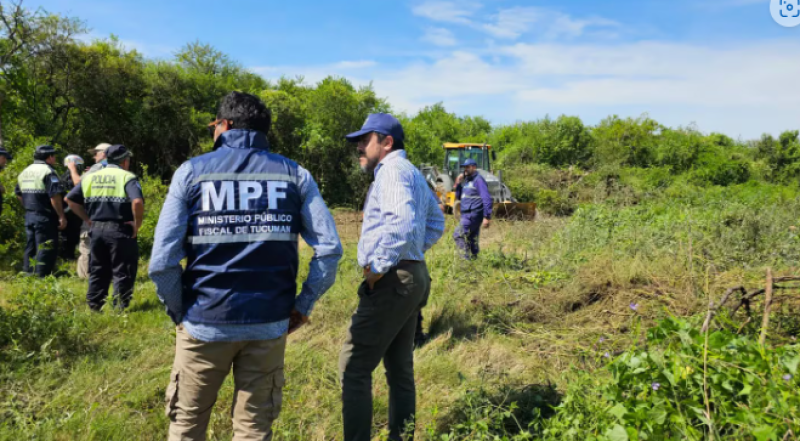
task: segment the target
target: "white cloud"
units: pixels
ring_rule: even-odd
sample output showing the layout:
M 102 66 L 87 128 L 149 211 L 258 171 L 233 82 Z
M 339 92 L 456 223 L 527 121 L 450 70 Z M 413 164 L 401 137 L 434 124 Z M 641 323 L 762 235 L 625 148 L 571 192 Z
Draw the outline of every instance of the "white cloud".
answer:
M 372 60 L 361 60 L 359 61 L 344 61 L 337 63 L 332 66 L 335 69 L 362 69 L 375 66 L 377 63 Z
M 427 1 L 417 5 L 412 8 L 412 12 L 416 15 L 435 21 L 440 22 L 467 24 L 472 24 L 471 18 L 476 11 L 482 6 L 478 3 L 468 2 L 436 1 Z
M 643 42 L 624 44 L 518 44 L 494 47 L 485 52 L 457 50 L 435 60 L 398 66 L 376 64 L 356 70 L 332 70 L 330 66 L 290 67 L 273 70 L 272 76 L 304 74 L 311 83 L 332 74 L 345 76 L 359 86 L 372 83 L 379 96 L 387 97 L 394 108 L 401 111 L 414 112 L 424 106 L 441 101 L 452 111 L 466 114 L 483 115 L 496 123 L 533 119 L 563 113 L 579 115 L 590 125 L 609 115 L 637 116 L 644 111 L 664 124 L 678 126 L 696 122 L 703 131 L 719 131 L 735 137 L 755 138 L 763 132 L 777 133 L 782 130 L 800 128 L 796 116 L 800 107 L 800 88 L 792 87 L 800 73 L 800 59 L 785 56 L 800 51 L 800 42 L 766 41 L 743 46 L 719 49 L 681 43 Z
M 430 1 L 416 6 L 412 9 L 414 14 L 434 21 L 459 24 L 488 34 L 496 38 L 514 40 L 529 32 L 533 32 L 546 38 L 553 39 L 564 37 L 571 38 L 581 36 L 589 27 L 615 27 L 619 24 L 610 20 L 595 17 L 582 19 L 576 19 L 567 14 L 540 7 L 516 7 L 501 9 L 489 18 L 488 23 L 480 23 L 474 17 L 477 10 L 482 6 L 477 3 L 465 3 L 457 4 L 453 2 L 441 1 Z M 422 39 L 432 42 L 436 41 L 445 42 L 453 41 L 452 35 L 432 35 L 430 30 Z M 453 44 L 437 44 L 443 46 Z
M 545 18 L 545 11 L 539 8 L 531 7 L 517 7 L 499 11 L 495 18 L 493 23 L 483 25 L 481 29 L 497 38 L 503 38 L 516 39 L 522 34 L 528 31 L 530 27 L 538 22 L 542 22 Z
M 428 28 L 425 33 L 421 39 L 424 41 L 431 43 L 437 46 L 447 47 L 450 46 L 454 46 L 458 43 L 452 32 L 447 29 L 441 28 Z

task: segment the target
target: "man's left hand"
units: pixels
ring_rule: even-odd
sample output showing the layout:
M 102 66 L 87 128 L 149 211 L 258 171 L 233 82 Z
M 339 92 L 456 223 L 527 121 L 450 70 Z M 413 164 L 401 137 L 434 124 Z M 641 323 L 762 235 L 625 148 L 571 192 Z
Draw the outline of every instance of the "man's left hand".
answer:
M 136 222 L 132 221 L 128 222 L 126 222 L 126 224 L 131 226 L 133 231 L 132 238 L 137 238 L 138 236 L 139 227 L 136 224 Z
M 383 277 L 383 274 L 378 274 L 371 272 L 370 268 L 365 268 L 364 273 L 365 280 L 370 290 L 374 289 L 374 285 Z
M 487 229 L 489 228 L 491 224 L 491 220 L 489 219 L 484 219 L 482 224 L 482 228 Z

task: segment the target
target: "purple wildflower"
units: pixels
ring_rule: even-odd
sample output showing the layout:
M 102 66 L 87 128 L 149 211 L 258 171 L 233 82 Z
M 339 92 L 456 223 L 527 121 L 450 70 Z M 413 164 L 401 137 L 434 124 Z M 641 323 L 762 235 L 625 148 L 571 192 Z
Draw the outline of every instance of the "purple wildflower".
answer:
M 603 357 L 608 359 L 609 357 L 610 359 L 610 354 L 609 352 L 605 352 L 603 356 Z
M 606 339 L 604 338 L 606 337 L 600 337 L 598 342 L 602 344 L 603 343 L 604 343 Z
M 660 383 L 654 382 L 656 383 L 652 383 L 652 388 L 654 391 L 658 391 L 659 390 L 661 386 Z
M 629 306 L 631 310 L 636 311 L 638 311 L 639 304 L 635 303 L 632 302 Z
M 791 381 L 793 377 L 791 376 L 793 375 L 787 374 L 783 376 L 783 379 L 788 382 L 789 381 Z

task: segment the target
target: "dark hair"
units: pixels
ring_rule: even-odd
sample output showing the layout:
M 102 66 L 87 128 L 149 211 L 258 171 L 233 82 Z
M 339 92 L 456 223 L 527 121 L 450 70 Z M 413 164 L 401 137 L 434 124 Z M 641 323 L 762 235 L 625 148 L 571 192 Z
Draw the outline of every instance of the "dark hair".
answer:
M 393 145 L 392 150 L 400 150 L 404 149 L 404 146 L 403 141 L 397 139 L 393 137 Z M 389 136 L 381 133 L 376 132 L 372 132 L 377 135 L 378 142 L 381 143 Z
M 271 127 L 271 112 L 259 98 L 250 94 L 235 91 L 228 94 L 221 100 L 217 114 L 217 119 L 232 121 L 232 129 L 244 129 L 255 130 L 267 134 Z

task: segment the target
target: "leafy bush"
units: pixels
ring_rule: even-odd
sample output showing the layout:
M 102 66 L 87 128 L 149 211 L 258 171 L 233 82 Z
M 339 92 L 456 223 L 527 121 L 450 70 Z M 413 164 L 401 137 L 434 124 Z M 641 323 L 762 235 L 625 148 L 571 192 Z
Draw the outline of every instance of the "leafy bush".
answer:
M 499 129 L 497 134 L 492 136 L 492 142 L 496 144 L 501 143 L 503 154 L 503 164 L 511 167 L 528 163 L 539 163 L 554 166 L 585 165 L 593 154 L 594 143 L 590 130 L 584 126 L 580 118 L 562 115 L 554 121 L 548 118 L 532 122 L 520 123 Z
M 749 162 L 741 159 L 728 159 L 717 153 L 707 153 L 700 156 L 697 166 L 690 174 L 690 179 L 694 182 L 700 185 L 716 185 L 725 186 L 743 183 L 750 179 L 751 174 Z
M 8 302 L 0 308 L 0 358 L 7 360 L 26 360 L 43 358 L 55 353 L 63 353 L 81 346 L 80 334 L 87 331 L 76 318 L 77 311 L 81 305 L 81 299 L 51 276 L 42 280 L 24 276 L 28 283 L 20 284 L 21 292 L 6 298 Z
M 761 347 L 753 337 L 725 330 L 714 332 L 707 336 L 699 332 L 698 320 L 688 321 L 669 317 L 648 332 L 645 349 L 632 349 L 611 362 L 606 369 L 611 376 L 593 399 L 596 404 L 585 406 L 569 399 L 576 394 L 583 395 L 583 389 L 571 388 L 554 418 L 546 424 L 543 439 L 586 440 L 704 440 L 711 434 L 717 439 L 743 439 L 780 440 L 788 430 L 800 428 L 800 396 L 796 393 L 799 383 L 797 373 L 800 362 L 800 346 Z M 605 410 L 598 413 L 597 402 L 603 402 Z
M 791 430 L 796 431 L 800 425 L 800 404 L 798 368 L 800 364 L 800 345 L 762 347 L 753 337 L 726 330 L 713 332 L 707 336 L 699 332 L 699 320 L 686 320 L 670 317 L 649 330 L 644 344 L 626 351 L 597 372 L 591 373 L 576 368 L 566 374 L 570 384 L 564 396 L 545 398 L 540 393 L 535 404 L 519 400 L 526 395 L 517 394 L 514 398 L 499 401 L 485 392 L 469 392 L 458 407 L 458 418 L 443 431 L 427 428 L 427 440 L 578 440 L 582 441 L 685 440 L 722 439 L 781 440 Z M 607 352 L 598 359 L 611 359 Z
M 154 242 L 155 229 L 160 215 L 161 210 L 167 194 L 168 188 L 159 177 L 150 175 L 145 167 L 142 174 L 139 179 L 145 200 L 145 213 L 143 223 L 138 236 L 139 251 L 141 258 L 149 258 Z

